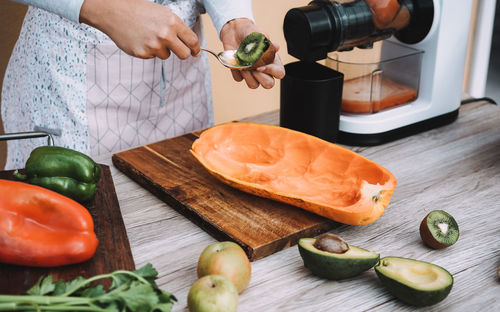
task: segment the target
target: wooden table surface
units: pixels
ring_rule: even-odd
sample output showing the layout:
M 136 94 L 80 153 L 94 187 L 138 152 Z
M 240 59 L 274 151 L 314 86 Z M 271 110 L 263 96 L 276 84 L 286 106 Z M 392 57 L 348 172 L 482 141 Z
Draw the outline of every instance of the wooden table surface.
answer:
M 454 286 L 449 296 L 439 304 L 419 310 L 430 311 L 500 311 L 500 282 L 497 276 L 497 268 L 500 263 L 500 108 L 483 102 L 462 105 L 458 120 L 452 124 L 414 136 L 376 147 L 356 147 L 352 149 L 384 166 L 396 176 L 398 184 L 390 204 L 381 218 L 369 226 L 354 226 L 340 225 L 331 231 L 341 236 L 351 244 L 378 252 L 383 256 L 407 257 L 434 263 L 447 269 L 454 277 Z M 403 304 L 390 295 L 380 283 L 373 269 L 349 280 L 329 281 L 315 277 L 305 268 L 296 245 L 252 263 L 252 278 L 248 288 L 240 295 L 238 311 L 414 311 L 413 307 Z M 97 158 L 98 162 L 110 165 L 119 201 L 137 268 L 149 262 L 158 269 L 160 276 L 158 282 L 161 288 L 174 294 L 180 301 L 174 305 L 174 311 L 187 311 L 186 298 L 190 287 L 196 280 L 196 264 L 201 251 L 215 239 L 113 167 L 110 155 Z M 427 213 L 436 209 L 445 210 L 456 218 L 460 228 L 460 238 L 456 244 L 444 250 L 432 250 L 422 244 L 418 230 L 420 222 Z M 252 117 L 251 121 L 278 124 L 278 112 Z

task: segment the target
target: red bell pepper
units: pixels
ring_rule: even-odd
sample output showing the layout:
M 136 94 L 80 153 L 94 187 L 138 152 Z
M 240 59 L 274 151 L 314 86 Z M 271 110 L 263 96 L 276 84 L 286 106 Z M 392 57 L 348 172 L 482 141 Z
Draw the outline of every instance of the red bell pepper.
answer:
M 94 224 L 91 216 L 87 209 L 75 201 L 57 193 L 41 187 L 25 183 L 6 180 L 0 180 L 0 262 L 21 265 L 41 267 L 52 267 L 82 262 L 91 258 L 95 253 L 98 243 L 94 230 Z

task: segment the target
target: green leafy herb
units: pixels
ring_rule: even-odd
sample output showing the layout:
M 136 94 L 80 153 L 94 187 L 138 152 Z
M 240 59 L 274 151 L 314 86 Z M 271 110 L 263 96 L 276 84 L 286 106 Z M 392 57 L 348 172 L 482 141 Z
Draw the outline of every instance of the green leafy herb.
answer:
M 23 295 L 0 295 L 0 311 L 63 311 L 67 312 L 80 311 L 115 312 L 170 312 L 173 305 L 177 300 L 173 295 L 160 289 L 155 282 L 158 273 L 150 263 L 145 266 L 135 271 L 118 270 L 108 274 L 99 275 L 86 279 L 82 277 L 78 277 L 70 281 L 54 281 L 52 275 L 40 278 L 36 284 Z M 92 282 L 108 278 L 112 279 L 111 286 L 106 290 L 99 284 L 93 287 Z

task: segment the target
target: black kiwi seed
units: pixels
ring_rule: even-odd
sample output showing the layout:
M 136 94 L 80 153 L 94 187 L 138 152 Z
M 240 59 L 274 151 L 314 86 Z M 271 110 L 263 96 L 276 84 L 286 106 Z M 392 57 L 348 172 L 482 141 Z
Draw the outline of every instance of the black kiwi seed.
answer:
M 425 244 L 432 248 L 438 249 L 447 247 L 452 245 L 459 239 L 459 228 L 455 219 L 449 214 L 442 210 L 434 210 L 429 213 L 422 221 L 420 225 L 420 236 Z
M 244 38 L 241 43 L 235 55 L 240 65 L 247 66 L 254 64 L 265 52 L 269 48 L 270 42 L 262 33 L 254 32 Z

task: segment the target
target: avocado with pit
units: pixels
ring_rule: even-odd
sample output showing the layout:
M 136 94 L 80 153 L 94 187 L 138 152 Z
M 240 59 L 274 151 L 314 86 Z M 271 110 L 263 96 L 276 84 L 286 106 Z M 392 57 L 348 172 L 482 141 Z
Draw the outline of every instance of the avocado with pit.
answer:
M 303 238 L 299 240 L 298 247 L 305 266 L 315 275 L 324 278 L 334 280 L 340 280 L 356 276 L 373 267 L 379 260 L 380 256 L 378 253 L 370 251 L 354 246 L 348 244 L 335 234 L 326 233 L 321 235 L 317 238 Z
M 451 291 L 453 284 L 453 277 L 448 271 L 441 267 L 431 263 L 412 259 L 395 257 L 383 257 L 375 268 L 375 270 L 381 282 L 389 291 L 393 295 L 405 303 L 415 306 L 427 306 L 435 304 L 445 299 Z

